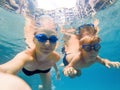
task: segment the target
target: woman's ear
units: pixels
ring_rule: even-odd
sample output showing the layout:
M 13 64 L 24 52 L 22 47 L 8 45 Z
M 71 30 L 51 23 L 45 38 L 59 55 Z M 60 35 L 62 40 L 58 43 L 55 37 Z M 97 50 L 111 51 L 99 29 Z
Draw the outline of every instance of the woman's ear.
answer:
M 34 44 L 36 40 L 34 37 L 33 40 Z

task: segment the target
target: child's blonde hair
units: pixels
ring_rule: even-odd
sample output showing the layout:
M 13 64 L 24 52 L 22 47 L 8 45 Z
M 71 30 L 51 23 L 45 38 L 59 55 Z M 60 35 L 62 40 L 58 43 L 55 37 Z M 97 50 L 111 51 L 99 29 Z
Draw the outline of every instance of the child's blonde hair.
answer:
M 101 41 L 99 37 L 97 36 L 87 36 L 83 37 L 80 41 L 81 46 L 82 44 L 86 44 L 99 43 Z
M 85 25 L 84 24 L 83 28 L 79 28 L 80 32 L 79 34 L 79 38 L 81 38 L 87 35 L 92 36 L 93 35 L 97 35 L 99 31 L 99 28 L 97 27 Z

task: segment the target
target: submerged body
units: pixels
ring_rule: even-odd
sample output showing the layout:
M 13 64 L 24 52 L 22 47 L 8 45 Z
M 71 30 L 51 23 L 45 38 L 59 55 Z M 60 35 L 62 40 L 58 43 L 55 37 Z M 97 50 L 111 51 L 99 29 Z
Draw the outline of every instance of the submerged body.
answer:
M 29 76 L 32 75 L 36 74 L 40 74 L 41 79 L 43 87 L 41 90 L 50 90 L 52 89 L 51 84 L 50 74 L 50 70 L 52 67 L 53 66 L 55 68 L 56 74 L 57 79 L 61 78 L 60 77 L 58 69 L 56 65 L 60 58 L 59 54 L 55 51 L 54 51 L 58 42 L 57 34 L 56 30 L 43 26 L 45 27 L 38 27 L 34 28 L 29 22 L 26 22 L 27 27 L 31 26 L 30 27 L 32 28 L 26 28 L 34 31 L 34 33 L 30 34 L 34 36 L 32 37 L 31 38 L 31 42 L 27 44 L 29 45 L 31 43 L 35 46 L 31 46 L 31 48 L 27 48 L 27 49 L 19 53 L 12 59 L 8 61 L 8 62 L 1 65 L 0 66 L 0 70 L 2 70 L 4 72 L 12 74 L 16 74 L 18 72 L 22 69 L 25 74 Z
M 120 63 L 118 62 L 114 62 L 110 61 L 107 59 L 102 58 L 98 55 L 100 47 L 101 47 L 99 43 L 100 41 L 100 39 L 97 35 L 97 31 L 95 27 L 94 29 L 94 25 L 90 24 L 84 24 L 86 25 L 82 25 L 79 29 L 80 29 L 80 34 L 78 35 L 71 35 L 69 40 L 66 42 L 65 43 L 65 55 L 63 59 L 63 64 L 64 62 L 65 68 L 63 70 L 64 75 L 67 76 L 68 76 L 72 78 L 78 76 L 80 76 L 81 72 L 81 69 L 87 67 L 88 67 L 97 62 L 102 64 L 109 68 L 112 66 L 116 68 L 119 68 L 120 67 Z M 71 42 L 71 40 L 77 42 Z M 73 38 L 76 37 L 78 38 Z M 67 45 L 68 44 L 70 45 Z

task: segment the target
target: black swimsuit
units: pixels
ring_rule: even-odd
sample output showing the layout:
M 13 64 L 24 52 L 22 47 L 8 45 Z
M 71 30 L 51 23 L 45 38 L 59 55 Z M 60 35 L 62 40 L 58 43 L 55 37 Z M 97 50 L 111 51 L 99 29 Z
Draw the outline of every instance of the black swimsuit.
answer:
M 41 70 L 29 71 L 24 68 L 22 70 L 24 73 L 25 74 L 28 76 L 29 76 L 40 73 L 48 73 L 49 72 L 51 68 L 50 68 L 46 70 Z
M 66 53 L 68 54 L 65 53 L 63 58 L 63 62 L 64 66 L 67 66 L 69 63 L 66 59 L 67 54 L 68 55 L 72 53 Z

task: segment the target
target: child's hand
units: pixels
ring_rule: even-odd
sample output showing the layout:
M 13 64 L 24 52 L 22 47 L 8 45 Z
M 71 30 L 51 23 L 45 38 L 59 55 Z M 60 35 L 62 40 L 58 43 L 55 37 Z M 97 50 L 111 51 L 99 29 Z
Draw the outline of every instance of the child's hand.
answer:
M 120 68 L 120 62 L 113 62 L 106 59 L 104 61 L 105 66 L 109 68 L 112 66 L 112 67 L 116 68 Z
M 68 67 L 66 66 L 63 71 L 63 72 L 65 76 L 68 76 L 72 78 L 76 76 L 77 72 L 77 70 L 76 70 L 72 67 Z

